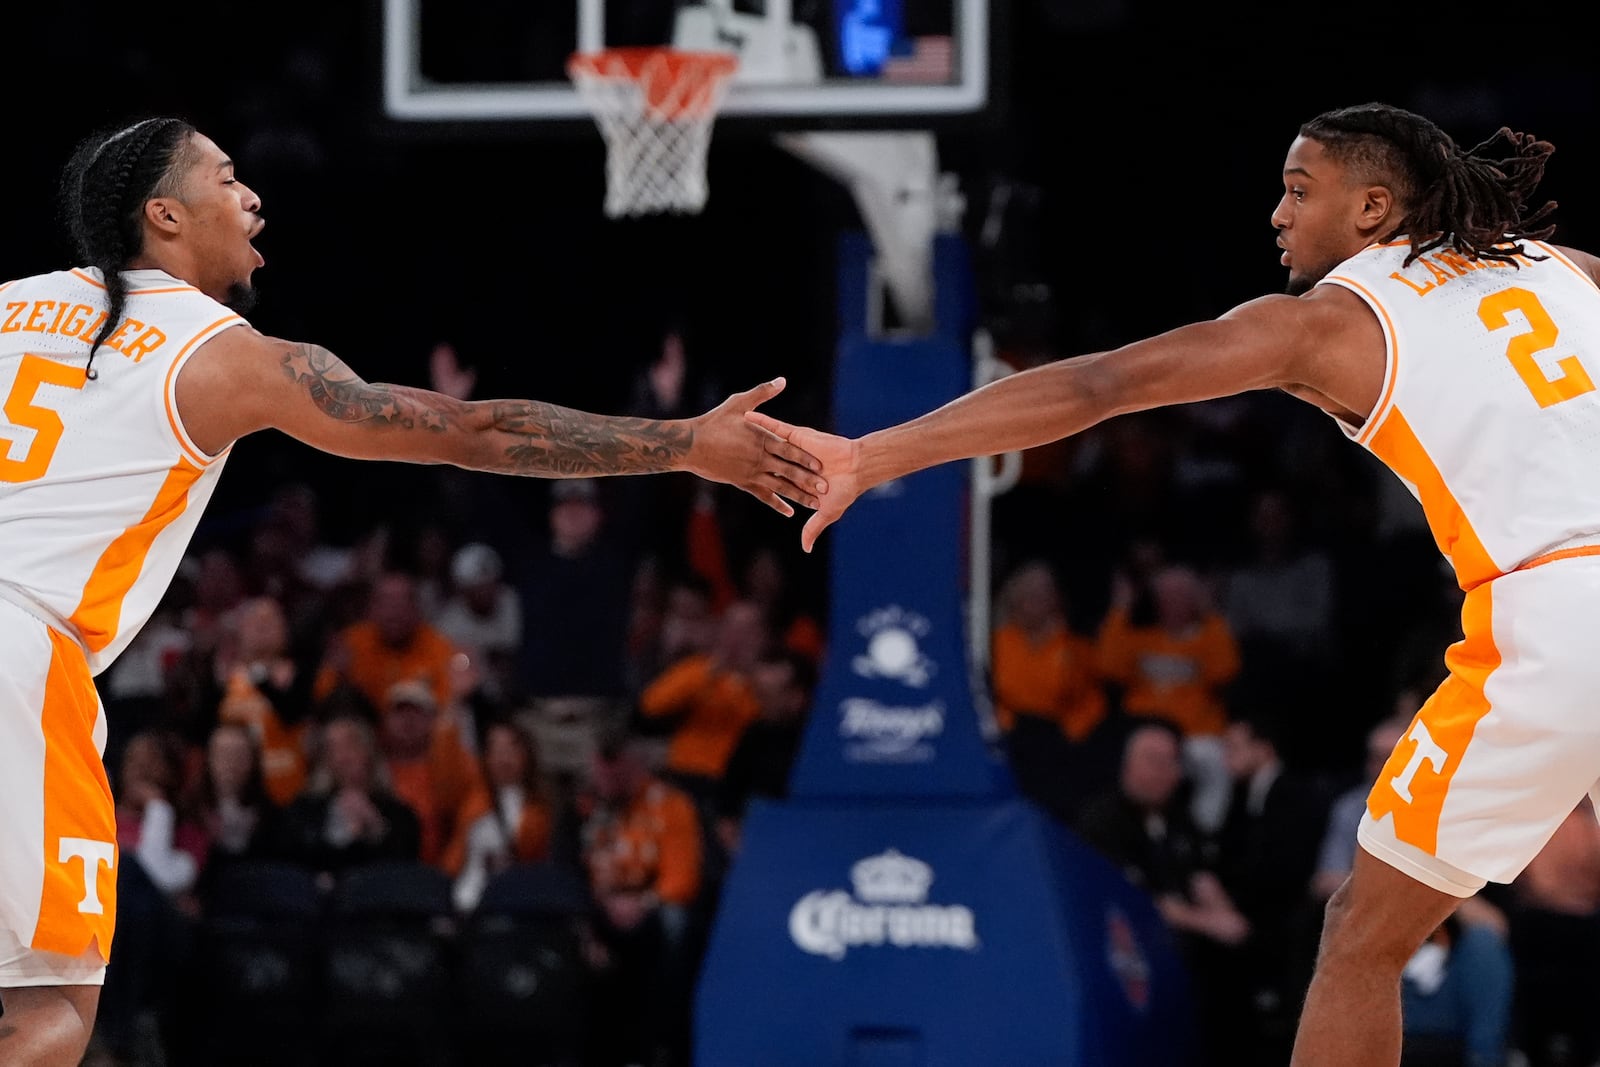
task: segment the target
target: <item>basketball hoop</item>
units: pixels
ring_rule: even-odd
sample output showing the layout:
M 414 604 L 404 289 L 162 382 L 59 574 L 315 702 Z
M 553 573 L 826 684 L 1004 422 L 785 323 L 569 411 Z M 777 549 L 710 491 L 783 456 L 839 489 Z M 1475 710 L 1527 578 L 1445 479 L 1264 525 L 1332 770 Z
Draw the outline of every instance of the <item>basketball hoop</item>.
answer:
M 579 94 L 594 117 L 607 145 L 605 212 L 610 217 L 666 212 L 700 212 L 707 198 L 707 155 L 712 125 L 738 61 L 733 53 L 683 50 L 666 47 L 633 47 L 574 53 L 566 68 Z

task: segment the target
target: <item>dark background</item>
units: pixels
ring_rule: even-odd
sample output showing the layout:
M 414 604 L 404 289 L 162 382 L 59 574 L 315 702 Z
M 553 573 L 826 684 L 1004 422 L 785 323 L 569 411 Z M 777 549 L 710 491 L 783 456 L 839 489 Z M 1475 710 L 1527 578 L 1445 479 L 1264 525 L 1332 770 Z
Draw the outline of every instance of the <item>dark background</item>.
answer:
M 380 113 L 377 3 L 293 0 L 239 7 L 174 0 L 151 10 L 113 3 L 62 4 L 7 14 L 4 89 L 10 105 L 0 182 L 9 211 L 0 250 L 0 278 L 44 271 L 72 261 L 54 206 L 56 175 L 76 139 L 95 128 L 165 111 L 188 117 L 235 158 L 269 218 L 254 324 L 267 333 L 325 343 L 367 378 L 425 384 L 428 351 L 446 340 L 480 373 L 478 395 L 525 395 L 593 410 L 618 411 L 669 322 L 682 325 L 699 389 L 710 399 L 783 373 L 792 385 L 769 409 L 780 416 L 827 425 L 836 234 L 861 222 L 846 190 L 776 147 L 758 122 L 730 120 L 716 127 L 710 155 L 710 203 L 701 217 L 609 221 L 602 212 L 604 146 L 592 127 L 521 124 L 396 125 Z M 994 107 L 983 117 L 938 125 L 943 166 L 962 177 L 987 317 L 1004 344 L 1040 360 L 1100 348 L 1218 312 L 1283 284 L 1268 216 L 1280 194 L 1280 163 L 1299 123 L 1325 108 L 1378 99 L 1422 110 L 1468 145 L 1507 123 L 1557 144 L 1543 192 L 1560 201 L 1558 240 L 1600 245 L 1591 200 L 1596 79 L 1574 16 L 1532 3 L 1494 24 L 1422 4 L 1404 11 L 1142 3 L 1137 0 L 1012 0 L 995 4 Z M 337 460 L 270 433 L 240 442 L 200 537 L 245 524 L 272 486 L 297 478 L 322 486 L 327 536 L 354 538 L 374 519 L 434 507 L 415 468 Z M 461 523 L 506 526 L 503 543 L 534 510 L 543 485 L 469 475 Z M 788 538 L 790 529 L 752 503 L 734 517 L 735 537 Z M 456 27 L 466 34 L 492 22 L 494 2 L 459 0 Z M 998 247 L 976 240 L 1002 186 L 1011 192 Z M 1274 416 L 1337 437 L 1319 414 L 1292 406 Z M 796 570 L 818 575 L 827 547 L 815 556 L 791 555 Z M 455 62 L 475 44 L 458 39 Z
M 430 350 L 446 341 L 480 374 L 477 396 L 526 396 L 596 411 L 623 411 L 670 325 L 685 333 L 695 396 L 707 403 L 782 373 L 792 385 L 767 409 L 780 417 L 827 426 L 835 339 L 834 266 L 838 234 L 862 225 L 847 191 L 773 145 L 760 122 L 720 121 L 711 144 L 709 206 L 700 217 L 610 221 L 602 214 L 604 143 L 590 125 L 398 125 L 380 113 L 378 0 L 116 3 L 94 0 L 1 9 L 0 280 L 70 266 L 74 257 L 55 213 L 56 175 L 79 137 L 154 114 L 179 114 L 214 138 L 265 202 L 259 304 L 250 321 L 266 333 L 325 344 L 368 379 L 426 385 Z M 1211 316 L 1284 284 L 1269 215 L 1281 195 L 1282 158 L 1300 123 L 1326 109 L 1378 99 L 1424 112 L 1467 146 L 1508 125 L 1556 144 L 1542 193 L 1559 201 L 1557 241 L 1600 251 L 1594 130 L 1600 99 L 1588 28 L 1580 7 L 1404 5 L 1160 4 L 1131 0 L 995 0 L 994 107 L 982 116 L 937 125 L 943 166 L 961 176 L 985 322 L 1019 364 L 1068 357 Z M 1306 539 L 1330 555 L 1339 599 L 1338 646 L 1314 672 L 1263 685 L 1294 725 L 1292 759 L 1341 776 L 1361 765 L 1365 728 L 1391 711 L 1397 690 L 1436 676 L 1458 612 L 1433 541 L 1419 528 L 1381 535 L 1382 490 L 1399 487 L 1319 413 L 1273 393 L 1248 399 L 1247 429 L 1208 454 L 1204 418 L 1150 419 L 1115 454 L 1189 464 L 1186 491 L 1108 464 L 1064 490 L 1017 491 L 995 502 L 997 567 L 1040 554 L 1061 565 L 1075 625 L 1091 634 L 1136 537 L 1156 527 L 1176 556 L 1218 572 L 1243 558 L 1250 490 L 1288 479 L 1305 508 Z M 347 545 L 379 524 L 415 534 L 443 518 L 460 540 L 487 540 L 512 553 L 541 534 L 548 482 L 331 458 L 273 433 L 238 443 L 194 546 L 247 538 L 276 487 L 299 480 L 318 488 L 326 540 Z M 733 545 L 782 544 L 791 579 L 825 620 L 827 538 L 813 556 L 798 551 L 798 526 L 733 493 L 719 516 Z M 468 68 L 475 49 L 506 59 L 493 15 L 511 0 L 452 0 L 440 24 L 461 31 L 450 61 Z M 1242 475 L 1212 483 L 1193 475 L 1211 460 Z

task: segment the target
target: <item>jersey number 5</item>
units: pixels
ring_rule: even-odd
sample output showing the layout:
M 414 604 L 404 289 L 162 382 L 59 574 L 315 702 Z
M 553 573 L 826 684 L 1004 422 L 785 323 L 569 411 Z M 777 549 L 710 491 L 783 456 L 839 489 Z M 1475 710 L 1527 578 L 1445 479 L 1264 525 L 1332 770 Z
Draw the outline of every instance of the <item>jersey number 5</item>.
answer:
M 29 354 L 23 356 L 14 383 L 2 406 L 5 418 L 11 425 L 34 430 L 33 441 L 20 458 L 11 458 L 5 449 L 18 440 L 8 435 L 4 424 L 0 422 L 0 482 L 20 483 L 35 480 L 44 475 L 53 457 L 63 432 L 63 424 L 58 412 L 34 403 L 39 388 L 46 384 L 81 390 L 86 381 L 84 369 Z
M 1548 378 L 1533 356 L 1555 345 L 1559 330 L 1535 294 L 1525 289 L 1513 287 L 1483 298 L 1478 307 L 1478 317 L 1490 331 L 1499 330 L 1509 324 L 1508 312 L 1521 311 L 1530 329 L 1511 338 L 1506 351 L 1506 355 L 1542 409 L 1595 390 L 1595 385 L 1576 355 L 1563 357 L 1556 363 L 1562 374 L 1554 379 Z

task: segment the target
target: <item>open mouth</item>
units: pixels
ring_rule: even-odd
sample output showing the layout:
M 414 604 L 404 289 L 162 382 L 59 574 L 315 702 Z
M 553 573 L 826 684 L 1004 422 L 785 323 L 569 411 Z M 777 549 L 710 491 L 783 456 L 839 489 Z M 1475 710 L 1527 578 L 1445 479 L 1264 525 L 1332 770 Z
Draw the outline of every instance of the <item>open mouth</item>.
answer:
M 265 226 L 265 221 L 262 219 L 258 219 L 256 224 L 248 235 L 247 239 L 250 249 L 256 260 L 256 266 L 259 268 L 265 265 L 264 257 L 260 253 L 255 247 L 253 243 L 254 239 L 259 236 Z

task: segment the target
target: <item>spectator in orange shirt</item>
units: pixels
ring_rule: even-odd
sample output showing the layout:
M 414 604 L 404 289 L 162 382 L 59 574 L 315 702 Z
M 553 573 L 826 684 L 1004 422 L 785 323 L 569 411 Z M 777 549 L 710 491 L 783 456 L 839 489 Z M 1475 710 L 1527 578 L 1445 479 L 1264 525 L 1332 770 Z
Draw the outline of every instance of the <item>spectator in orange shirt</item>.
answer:
M 997 626 L 993 634 L 992 671 L 997 719 L 1002 730 L 1010 731 L 1019 715 L 1035 716 L 1055 723 L 1068 739 L 1081 743 L 1106 719 L 1108 704 L 1098 679 L 1094 642 L 1069 630 L 1062 595 L 1053 567 L 1040 560 L 1020 565 L 1003 585 L 998 600 Z
M 452 694 L 452 659 L 459 651 L 449 639 L 424 621 L 414 579 L 402 572 L 387 572 L 373 582 L 365 620 L 350 625 L 337 634 L 316 678 L 312 699 L 321 704 L 343 686 L 355 690 L 373 710 L 383 709 L 389 689 L 402 680 L 421 679 L 432 689 L 437 707 L 448 703 Z
M 289 655 L 290 635 L 288 620 L 279 602 L 269 595 L 247 599 L 224 618 L 221 641 L 215 661 L 215 680 L 221 691 L 217 706 L 217 721 L 241 726 L 249 731 L 260 754 L 265 787 L 273 803 L 281 807 L 289 803 L 303 787 L 308 773 L 305 740 L 311 688 L 307 674 Z
M 443 868 L 455 879 L 454 894 L 457 907 L 465 913 L 473 910 L 492 876 L 514 864 L 542 862 L 550 858 L 553 817 L 544 776 L 532 736 L 510 719 L 491 723 L 485 731 L 482 760 L 482 781 L 465 802 L 443 861 Z
M 1168 565 L 1155 572 L 1149 582 L 1149 607 L 1136 604 L 1129 588 L 1120 587 L 1097 640 L 1102 675 L 1122 688 L 1122 708 L 1129 716 L 1162 718 L 1177 726 L 1184 736 L 1184 757 L 1194 784 L 1194 817 L 1204 832 L 1219 830 L 1232 789 L 1221 739 L 1229 720 L 1223 698 L 1224 687 L 1238 676 L 1241 666 L 1239 648 L 1225 618 L 1213 607 L 1202 579 L 1190 566 Z
M 760 714 L 760 702 L 751 684 L 751 671 L 771 641 L 763 611 L 753 601 L 737 600 L 724 611 L 718 625 L 716 641 L 710 653 L 688 656 L 668 667 L 646 686 L 639 699 L 639 710 L 645 718 L 659 720 L 675 719 L 664 766 L 671 778 L 701 800 L 708 799 L 723 776 L 728 760 L 744 731 Z
M 602 1062 L 687 1065 L 687 1040 L 697 927 L 693 914 L 702 892 L 703 828 L 691 797 L 654 774 L 639 736 L 611 733 L 601 739 L 594 754 L 588 790 L 579 799 L 581 856 L 603 920 L 600 931 L 608 961 L 601 973 L 600 1001 L 611 1006 L 598 1037 Z
M 1070 630 L 1057 576 L 1050 564 L 1037 560 L 1022 564 L 1005 581 L 997 598 L 997 625 L 992 634 L 991 680 L 997 722 L 1004 734 L 1009 763 L 1022 794 L 1068 823 L 1081 803 L 1111 783 L 1116 751 L 1101 749 L 1119 742 L 1103 735 L 1109 704 L 1096 672 L 1094 643 Z
M 469 797 L 484 787 L 478 763 L 465 746 L 453 721 L 442 720 L 432 690 L 424 683 L 414 680 L 399 682 L 390 689 L 383 704 L 379 733 L 380 749 L 394 795 L 409 806 L 418 817 L 421 831 L 419 858 L 427 864 L 445 867 L 445 850 L 461 822 Z

